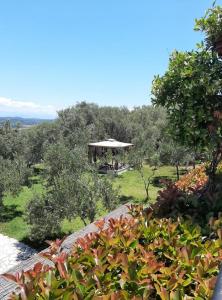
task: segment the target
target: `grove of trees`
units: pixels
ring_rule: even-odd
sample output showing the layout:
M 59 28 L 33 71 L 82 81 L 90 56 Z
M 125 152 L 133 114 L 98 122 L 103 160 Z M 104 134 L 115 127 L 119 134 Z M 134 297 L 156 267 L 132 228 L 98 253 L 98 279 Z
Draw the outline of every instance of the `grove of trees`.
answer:
M 122 107 L 100 107 L 96 104 L 81 102 L 74 106 L 58 112 L 58 118 L 51 122 L 47 122 L 25 129 L 11 127 L 8 121 L 0 128 L 0 164 L 2 165 L 0 173 L 4 178 L 1 182 L 1 199 L 6 191 L 16 193 L 25 184 L 30 184 L 29 179 L 35 165 L 40 163 L 42 167 L 41 175 L 44 188 L 43 193 L 34 196 L 30 201 L 26 211 L 26 219 L 30 225 L 30 239 L 44 240 L 47 236 L 57 236 L 61 230 L 61 224 L 64 219 L 70 220 L 78 216 L 84 223 L 93 222 L 98 210 L 98 203 L 102 203 L 103 207 L 108 210 L 113 209 L 119 202 L 118 189 L 113 189 L 112 177 L 98 176 L 96 166 L 88 165 L 87 144 L 91 142 L 112 138 L 125 142 L 132 142 L 134 146 L 134 159 L 133 163 L 140 174 L 143 181 L 148 201 L 149 197 L 148 190 L 152 178 L 144 178 L 141 167 L 141 163 L 145 158 L 154 168 L 162 164 L 172 164 L 176 166 L 183 163 L 187 156 L 187 149 L 180 146 L 177 150 L 177 159 L 173 160 L 176 145 L 166 131 L 167 121 L 165 109 L 148 106 L 136 107 L 132 110 Z

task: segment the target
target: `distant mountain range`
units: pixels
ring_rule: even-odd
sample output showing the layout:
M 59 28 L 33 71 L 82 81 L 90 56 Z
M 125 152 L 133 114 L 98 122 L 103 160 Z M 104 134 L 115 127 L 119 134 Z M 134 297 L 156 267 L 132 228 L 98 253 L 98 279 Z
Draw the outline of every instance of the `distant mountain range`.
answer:
M 23 127 L 27 127 L 39 124 L 45 122 L 51 122 L 54 120 L 50 119 L 46 119 L 32 118 L 14 117 L 0 117 L 0 125 L 6 121 L 7 121 L 8 119 L 13 127 L 17 125 L 18 123 Z

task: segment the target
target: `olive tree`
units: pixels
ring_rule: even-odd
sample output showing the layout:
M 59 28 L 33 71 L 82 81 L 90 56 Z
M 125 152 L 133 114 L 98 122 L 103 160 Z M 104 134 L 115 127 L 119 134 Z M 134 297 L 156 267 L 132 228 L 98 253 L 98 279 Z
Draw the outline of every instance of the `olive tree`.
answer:
M 33 198 L 28 205 L 26 214 L 27 220 L 30 225 L 30 235 L 31 239 L 43 240 L 47 237 L 52 237 L 61 233 L 61 224 L 64 219 L 72 220 L 73 218 L 78 217 L 82 220 L 85 225 L 89 222 L 93 222 L 98 212 L 98 206 L 101 201 L 106 209 L 113 209 L 118 202 L 118 194 L 112 186 L 111 182 L 107 179 L 98 175 L 95 169 L 88 165 L 86 153 L 81 147 L 76 147 L 72 150 L 66 146 L 62 139 L 55 144 L 49 146 L 44 158 L 45 170 L 43 175 L 46 180 L 46 184 L 44 193 Z
M 14 128 L 13 129 L 9 121 L 7 121 L 0 125 L 0 205 L 2 205 L 2 201 L 4 194 L 8 192 L 15 195 L 19 192 L 23 184 L 27 183 L 30 171 L 27 167 L 27 163 L 25 159 L 25 139 L 22 133 L 18 127 Z

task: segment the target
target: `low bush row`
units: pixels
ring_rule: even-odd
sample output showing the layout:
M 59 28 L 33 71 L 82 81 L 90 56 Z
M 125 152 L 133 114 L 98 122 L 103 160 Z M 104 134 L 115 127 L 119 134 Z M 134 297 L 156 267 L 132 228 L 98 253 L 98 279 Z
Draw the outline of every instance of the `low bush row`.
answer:
M 116 299 L 157 299 L 168 300 L 193 299 L 202 300 L 211 298 L 217 277 L 222 256 L 222 218 L 211 218 L 208 225 L 210 234 L 206 236 L 201 235 L 201 229 L 198 225 L 194 225 L 191 220 L 164 218 L 153 218 L 151 209 L 143 210 L 142 206 L 130 206 L 131 217 L 122 217 L 118 220 L 110 219 L 108 226 L 104 227 L 104 222 L 99 220 L 96 224 L 100 230 L 96 233 L 92 233 L 78 240 L 69 255 L 59 251 L 61 242 L 57 241 L 52 243 L 49 252 L 45 254 L 56 266 L 52 268 L 44 266 L 39 263 L 32 270 L 16 276 L 10 275 L 5 275 L 20 284 L 21 290 L 19 295 L 13 294 L 10 300 L 57 299 L 89 299 L 101 300 Z

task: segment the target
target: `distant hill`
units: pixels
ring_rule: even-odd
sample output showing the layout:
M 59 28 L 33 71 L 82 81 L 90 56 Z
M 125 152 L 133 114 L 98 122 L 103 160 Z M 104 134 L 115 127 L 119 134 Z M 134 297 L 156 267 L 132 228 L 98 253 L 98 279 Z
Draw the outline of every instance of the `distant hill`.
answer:
M 23 127 L 28 127 L 39 124 L 45 122 L 51 122 L 54 120 L 50 119 L 45 119 L 31 118 L 13 117 L 0 117 L 0 125 L 6 121 L 9 120 L 11 124 L 13 127 L 17 125 L 18 123 Z

